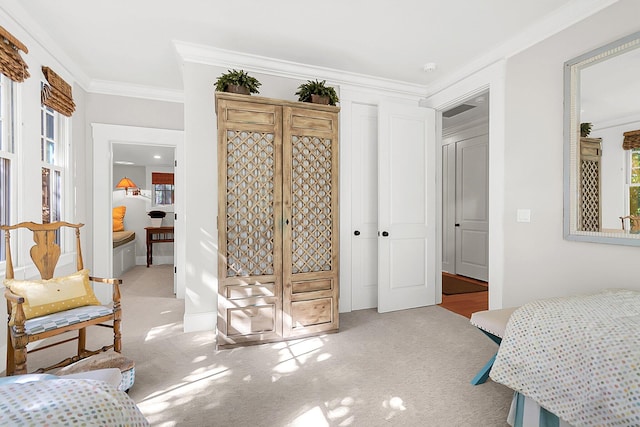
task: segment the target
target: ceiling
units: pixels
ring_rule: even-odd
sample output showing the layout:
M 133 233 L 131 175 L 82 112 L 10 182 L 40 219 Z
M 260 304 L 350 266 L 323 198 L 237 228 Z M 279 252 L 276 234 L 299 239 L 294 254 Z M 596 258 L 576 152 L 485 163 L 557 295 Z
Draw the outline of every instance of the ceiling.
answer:
M 151 166 L 174 167 L 175 147 L 143 145 L 119 143 L 113 143 L 113 163 L 128 166 Z
M 476 64 L 490 52 L 514 51 L 514 39 L 520 45 L 532 42 L 525 35 L 554 32 L 617 0 L 547 0 L 525 1 L 501 0 L 398 0 L 391 2 L 376 0 L 325 0 L 313 3 L 303 0 L 245 0 L 233 3 L 216 0 L 113 0 L 102 2 L 79 0 L 3 0 L 1 7 L 56 55 L 86 89 L 93 82 L 107 82 L 169 90 L 182 90 L 181 68 L 174 41 L 184 42 L 314 66 L 426 86 L 438 80 Z M 433 62 L 438 65 L 434 71 L 424 72 L 424 64 Z M 50 40 L 58 46 L 51 50 Z

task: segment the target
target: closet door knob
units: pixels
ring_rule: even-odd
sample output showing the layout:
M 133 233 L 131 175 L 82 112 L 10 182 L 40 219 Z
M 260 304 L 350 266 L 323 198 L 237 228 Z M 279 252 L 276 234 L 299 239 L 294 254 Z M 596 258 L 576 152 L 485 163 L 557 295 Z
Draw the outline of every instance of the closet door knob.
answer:
M 355 230 L 357 231 L 354 231 L 354 235 L 357 236 L 359 236 L 361 234 L 359 230 Z
M 383 237 L 385 237 L 389 236 L 389 233 L 387 231 L 383 231 L 382 234 Z

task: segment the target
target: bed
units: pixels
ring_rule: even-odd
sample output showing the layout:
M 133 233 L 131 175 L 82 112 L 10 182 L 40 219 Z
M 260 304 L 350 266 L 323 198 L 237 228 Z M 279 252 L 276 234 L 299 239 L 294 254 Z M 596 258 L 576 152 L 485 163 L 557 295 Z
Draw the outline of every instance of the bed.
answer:
M 107 382 L 89 379 L 66 379 L 50 375 L 45 379 L 23 383 L 17 382 L 0 385 L 0 425 L 23 426 L 68 425 L 107 426 L 149 426 L 148 422 L 135 403 L 127 394 Z
M 122 231 L 113 231 L 113 276 L 118 277 L 125 272 L 136 265 L 135 252 L 135 242 L 136 236 L 134 231 L 128 230 Z
M 617 289 L 579 296 L 541 300 L 524 305 L 515 311 L 509 321 L 490 374 L 491 379 L 515 390 L 508 422 L 515 426 L 640 426 L 640 292 Z

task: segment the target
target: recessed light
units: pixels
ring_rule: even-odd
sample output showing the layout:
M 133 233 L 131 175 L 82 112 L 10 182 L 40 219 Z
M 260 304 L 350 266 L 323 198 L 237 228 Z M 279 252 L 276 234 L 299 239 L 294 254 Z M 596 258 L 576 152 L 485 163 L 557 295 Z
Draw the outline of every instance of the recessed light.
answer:
M 153 158 L 156 159 L 161 159 L 161 155 L 154 155 Z
M 136 163 L 129 161 L 114 161 L 115 164 L 124 165 L 133 165 Z

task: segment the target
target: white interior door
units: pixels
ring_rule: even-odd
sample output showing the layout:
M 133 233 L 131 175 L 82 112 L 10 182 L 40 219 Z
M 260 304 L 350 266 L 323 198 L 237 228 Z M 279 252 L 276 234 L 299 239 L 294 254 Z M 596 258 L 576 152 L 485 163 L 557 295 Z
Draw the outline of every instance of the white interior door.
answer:
M 377 236 L 378 214 L 378 163 L 377 159 L 378 141 L 378 114 L 376 106 L 353 103 L 352 108 L 352 151 L 354 160 L 351 169 L 352 184 L 351 189 L 352 216 L 351 220 L 352 226 L 352 267 L 351 271 L 352 295 L 352 309 L 357 310 L 377 307 L 378 301 L 378 240 Z
M 423 306 L 435 303 L 435 162 L 435 111 L 431 109 L 382 102 L 379 108 L 378 175 L 378 312 L 385 312 Z
M 480 280 L 488 281 L 488 242 L 489 236 L 488 213 L 488 135 L 484 134 L 476 137 L 461 141 L 456 143 L 456 213 L 455 234 L 456 242 L 455 273 Z

